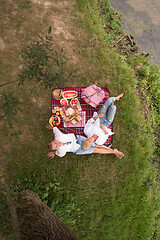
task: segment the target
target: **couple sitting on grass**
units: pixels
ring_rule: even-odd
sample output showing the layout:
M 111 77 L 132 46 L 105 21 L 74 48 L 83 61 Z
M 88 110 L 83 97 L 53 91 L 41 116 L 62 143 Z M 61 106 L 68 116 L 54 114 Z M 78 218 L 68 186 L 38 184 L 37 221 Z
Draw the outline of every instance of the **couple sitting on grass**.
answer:
M 116 106 L 114 105 L 114 101 L 119 101 L 119 100 L 124 94 L 122 93 L 116 97 L 112 97 L 108 98 L 102 107 L 98 112 L 98 114 L 95 112 L 92 118 L 88 120 L 84 128 L 84 132 L 85 134 L 88 138 L 85 137 L 80 135 L 75 135 L 72 133 L 67 134 L 63 134 L 56 126 L 52 128 L 48 123 L 46 127 L 48 129 L 52 129 L 55 136 L 55 140 L 48 144 L 49 148 L 53 151 L 48 153 L 48 157 L 52 158 L 56 155 L 60 156 L 58 157 L 63 157 L 68 152 L 72 152 L 78 155 L 89 154 L 93 153 L 106 154 L 115 154 L 120 160 L 124 155 L 124 154 L 116 149 L 111 149 L 111 148 L 104 145 L 103 145 L 106 141 L 108 137 L 108 136 L 113 134 L 109 128 L 108 129 L 109 126 L 113 121 L 115 114 L 116 110 Z

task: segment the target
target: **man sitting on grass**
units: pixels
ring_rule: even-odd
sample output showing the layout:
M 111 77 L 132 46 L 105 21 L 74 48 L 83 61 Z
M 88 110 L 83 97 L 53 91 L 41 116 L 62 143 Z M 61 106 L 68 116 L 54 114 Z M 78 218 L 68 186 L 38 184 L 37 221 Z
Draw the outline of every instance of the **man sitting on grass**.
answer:
M 109 136 L 113 134 L 109 128 L 108 128 L 113 121 L 116 111 L 116 106 L 114 105 L 114 101 L 119 101 L 120 98 L 123 97 L 124 94 L 122 93 L 116 97 L 112 97 L 108 98 L 101 108 L 98 112 L 98 115 L 96 111 L 95 113 L 94 111 L 93 118 L 89 119 L 86 124 L 84 128 L 84 132 L 87 137 L 90 138 L 90 141 L 86 140 L 85 141 L 83 144 L 83 146 L 85 150 L 89 149 L 89 148 L 94 141 L 97 145 L 102 145 L 105 143 Z
M 52 151 L 48 153 L 48 157 L 54 158 L 53 157 L 56 155 L 60 157 L 64 157 L 67 152 L 72 152 L 78 155 L 91 154 L 91 153 L 108 154 L 115 154 L 120 160 L 124 155 L 124 154 L 116 149 L 112 149 L 103 145 L 98 145 L 94 143 L 91 144 L 89 148 L 90 149 L 84 150 L 82 146 L 84 140 L 88 139 L 83 136 L 79 135 L 75 135 L 72 133 L 67 134 L 63 134 L 57 127 L 53 127 L 53 132 L 55 136 L 55 140 L 48 144 L 48 146 Z M 52 128 L 48 123 L 46 127 L 48 129 L 52 129 Z

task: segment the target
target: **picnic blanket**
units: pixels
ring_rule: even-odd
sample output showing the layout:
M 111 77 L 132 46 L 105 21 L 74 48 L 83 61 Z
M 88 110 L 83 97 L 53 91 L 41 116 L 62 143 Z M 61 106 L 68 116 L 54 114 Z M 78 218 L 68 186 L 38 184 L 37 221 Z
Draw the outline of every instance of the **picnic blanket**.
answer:
M 84 111 L 85 111 L 85 115 L 86 123 L 91 117 L 92 119 L 93 114 L 96 110 L 97 113 L 98 111 L 102 106 L 103 104 L 110 96 L 108 91 L 107 88 L 103 88 L 101 89 L 105 92 L 105 96 L 102 103 L 101 103 L 95 108 L 94 108 L 86 103 L 81 97 L 81 93 L 84 88 L 60 88 L 64 91 L 70 90 L 74 90 L 78 92 L 78 96 L 77 97 L 80 103 L 83 112 Z M 64 123 L 62 115 L 61 117 L 61 122 L 59 126 L 58 127 L 61 132 L 66 133 L 73 133 L 76 135 L 81 135 L 86 137 L 84 133 L 84 127 L 68 127 L 70 126 L 64 127 Z M 52 109 L 53 111 L 54 107 L 59 106 L 57 107 L 62 107 L 59 100 L 52 98 Z M 107 146 L 111 145 L 112 144 L 113 136 L 112 134 L 107 140 L 105 144 Z M 109 127 L 113 133 L 113 125 L 112 123 Z M 53 113 L 52 114 L 53 116 Z

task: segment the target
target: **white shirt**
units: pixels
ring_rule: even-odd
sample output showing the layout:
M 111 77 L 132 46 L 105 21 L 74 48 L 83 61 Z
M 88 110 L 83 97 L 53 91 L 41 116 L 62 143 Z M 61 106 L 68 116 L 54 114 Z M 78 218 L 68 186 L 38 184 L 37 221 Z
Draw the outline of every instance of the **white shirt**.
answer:
M 106 129 L 108 133 L 106 135 L 105 132 L 101 129 L 100 124 L 100 120 L 98 117 L 95 121 L 93 118 L 98 115 L 97 112 L 94 112 L 93 117 L 87 121 L 87 122 L 84 128 L 84 132 L 85 134 L 88 138 L 93 136 L 93 134 L 96 134 L 98 137 L 96 141 L 94 142 L 98 145 L 103 145 L 106 141 L 108 139 L 109 135 L 113 135 L 114 134 L 110 129 L 106 127 Z
M 56 152 L 56 155 L 60 156 L 58 157 L 62 157 L 68 152 L 75 152 L 80 146 L 80 145 L 76 143 L 76 138 L 74 134 L 72 133 L 68 134 L 64 134 L 56 127 L 53 128 L 53 132 L 55 135 L 55 140 L 57 140 L 63 143 L 71 142 L 70 143 L 69 145 L 65 144 L 65 145 L 60 147 Z

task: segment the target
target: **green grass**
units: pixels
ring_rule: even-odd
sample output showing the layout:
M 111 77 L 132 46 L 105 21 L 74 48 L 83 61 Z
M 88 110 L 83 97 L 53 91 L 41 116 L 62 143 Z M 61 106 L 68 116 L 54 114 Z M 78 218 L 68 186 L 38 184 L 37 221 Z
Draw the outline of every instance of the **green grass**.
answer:
M 22 100 L 22 112 L 17 112 L 17 122 L 13 121 L 14 127 L 10 129 L 5 120 L 2 126 L 3 162 L 2 161 L 12 193 L 19 191 L 24 188 L 28 188 L 36 192 L 41 198 L 76 234 L 79 239 L 86 240 L 122 240 L 138 240 L 151 239 L 158 229 L 159 218 L 157 217 L 160 209 L 159 202 L 159 194 L 157 186 L 157 177 L 158 171 L 150 162 L 154 149 L 154 135 L 145 127 L 152 124 L 150 119 L 154 118 L 157 124 L 157 116 L 154 111 L 150 112 L 150 118 L 146 119 L 146 114 L 143 108 L 146 104 L 145 98 L 142 94 L 144 88 L 148 83 L 144 82 L 144 86 L 140 86 L 142 77 L 146 78 L 152 71 L 152 76 L 149 81 L 153 83 L 152 94 L 156 100 L 157 96 L 156 90 L 158 85 L 154 79 L 158 79 L 158 70 L 151 66 L 146 58 L 139 56 L 135 56 L 128 59 L 118 53 L 113 45 L 120 33 L 120 20 L 109 5 L 105 5 L 105 1 L 100 1 L 103 10 L 103 14 L 96 1 L 78 1 L 69 14 L 73 14 L 74 21 L 72 30 L 76 37 L 74 44 L 74 51 L 78 62 L 70 66 L 70 61 L 65 67 L 65 71 L 69 73 L 74 69 L 78 74 L 78 78 L 67 81 L 66 86 L 87 86 L 95 83 L 99 86 L 108 88 L 112 97 L 124 91 L 124 97 L 116 103 L 117 111 L 113 127 L 115 132 L 113 146 L 124 152 L 125 157 L 120 160 L 112 155 L 105 156 L 101 155 L 79 156 L 68 154 L 62 158 L 47 159 L 47 150 L 46 146 L 52 137 L 51 133 L 44 128 L 51 114 L 51 91 L 33 83 L 26 84 L 17 88 L 17 84 L 4 86 L 6 91 L 12 90 L 16 96 Z M 19 10 L 29 11 L 27 9 L 35 10 L 28 0 L 19 5 Z M 13 78 L 11 74 L 5 71 L 3 75 L 4 79 L 16 79 L 17 75 Z M 47 24 L 43 26 L 39 26 L 41 35 L 48 28 Z M 23 23 L 22 18 L 18 21 L 28 30 L 28 25 Z M 141 62 L 144 66 L 140 72 L 137 68 Z M 108 26 L 106 31 L 106 19 L 109 19 Z M 29 40 L 23 41 L 23 45 L 27 45 Z M 5 57 L 1 65 L 5 67 Z M 60 13 L 63 14 L 63 9 L 59 9 Z M 36 39 L 35 35 L 31 38 Z

